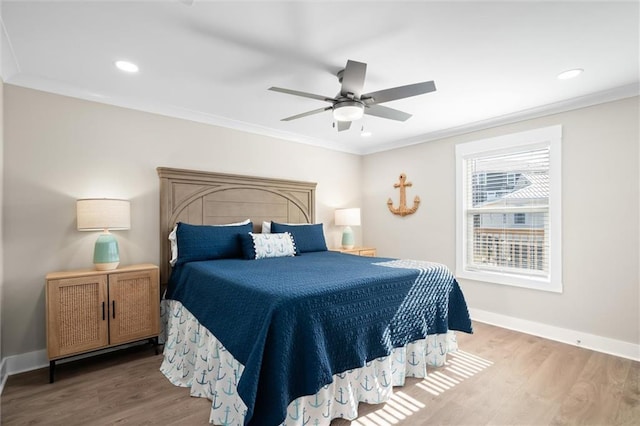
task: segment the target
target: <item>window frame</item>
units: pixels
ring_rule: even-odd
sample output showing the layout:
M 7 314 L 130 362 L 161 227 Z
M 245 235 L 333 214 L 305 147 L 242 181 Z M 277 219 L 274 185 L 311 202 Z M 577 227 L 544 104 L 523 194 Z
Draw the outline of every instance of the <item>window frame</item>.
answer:
M 555 125 L 521 132 L 457 144 L 455 148 L 456 166 L 456 276 L 463 279 L 562 293 L 563 289 L 562 276 L 562 248 L 561 173 L 561 153 L 562 125 Z M 468 224 L 466 219 L 468 186 L 466 176 L 466 160 L 481 156 L 530 150 L 543 147 L 549 147 L 549 205 L 548 209 L 549 231 L 549 265 L 548 276 L 542 277 L 484 270 L 469 270 L 467 260 L 468 253 L 467 246 Z

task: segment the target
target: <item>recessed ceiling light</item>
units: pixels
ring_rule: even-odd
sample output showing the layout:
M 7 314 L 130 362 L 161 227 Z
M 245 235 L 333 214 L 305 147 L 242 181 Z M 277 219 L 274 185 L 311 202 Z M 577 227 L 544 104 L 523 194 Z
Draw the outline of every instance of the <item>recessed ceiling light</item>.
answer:
M 565 71 L 559 74 L 558 74 L 557 78 L 563 80 L 571 79 L 576 77 L 583 73 L 584 70 L 579 68 L 575 68 L 577 69 L 573 69 Z
M 135 73 L 139 71 L 139 67 L 135 64 L 127 61 L 123 61 L 121 60 L 115 62 L 116 67 L 121 70 L 127 72 L 131 73 Z

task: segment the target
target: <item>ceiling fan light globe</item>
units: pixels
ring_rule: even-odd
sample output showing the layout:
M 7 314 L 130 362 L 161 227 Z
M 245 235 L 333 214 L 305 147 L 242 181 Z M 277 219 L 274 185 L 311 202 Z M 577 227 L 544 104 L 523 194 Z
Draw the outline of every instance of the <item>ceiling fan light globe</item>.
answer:
M 357 120 L 363 117 L 364 113 L 364 106 L 362 103 L 355 101 L 346 101 L 335 104 L 333 110 L 333 116 L 336 121 L 348 121 L 348 122 Z

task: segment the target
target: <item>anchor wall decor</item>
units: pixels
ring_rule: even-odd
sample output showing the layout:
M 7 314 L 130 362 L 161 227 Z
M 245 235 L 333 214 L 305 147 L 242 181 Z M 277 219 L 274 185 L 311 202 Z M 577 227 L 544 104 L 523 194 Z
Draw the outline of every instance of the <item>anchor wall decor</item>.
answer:
M 405 173 L 401 173 L 399 177 L 399 183 L 395 183 L 393 188 L 400 188 L 400 204 L 398 208 L 393 208 L 393 202 L 391 198 L 388 199 L 387 204 L 389 209 L 392 213 L 397 215 L 404 216 L 409 215 L 415 213 L 419 206 L 420 200 L 419 196 L 415 196 L 414 200 L 413 207 L 407 209 L 406 202 L 406 187 L 412 186 L 412 183 L 406 181 L 406 177 Z

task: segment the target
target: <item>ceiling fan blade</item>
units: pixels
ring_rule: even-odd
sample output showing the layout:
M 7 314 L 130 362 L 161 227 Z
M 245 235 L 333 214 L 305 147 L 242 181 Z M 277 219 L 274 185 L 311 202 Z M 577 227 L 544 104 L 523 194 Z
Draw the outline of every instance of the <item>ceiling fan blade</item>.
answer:
M 435 84 L 432 80 L 427 82 L 417 83 L 369 93 L 362 95 L 361 99 L 368 105 L 377 104 L 419 95 L 431 92 L 436 90 Z
M 350 128 L 351 124 L 351 122 L 349 121 L 339 121 L 337 122 L 338 126 L 338 132 L 347 130 Z
M 330 97 L 319 95 L 288 89 L 277 87 L 271 87 L 267 90 L 298 96 L 329 102 L 334 102 L 338 100 Z
M 282 119 L 280 120 L 283 121 L 290 121 L 304 117 L 316 114 L 332 109 L 332 105 L 327 107 L 321 108 L 303 113 L 292 116 Z
M 342 78 L 341 95 L 346 97 L 348 93 L 352 93 L 356 98 L 360 98 L 364 85 L 367 65 L 364 63 L 348 60 L 345 68 L 342 74 Z
M 412 115 L 405 112 L 394 109 L 384 106 L 373 104 L 365 108 L 364 111 L 365 114 L 398 121 L 405 121 L 412 117 Z

